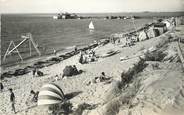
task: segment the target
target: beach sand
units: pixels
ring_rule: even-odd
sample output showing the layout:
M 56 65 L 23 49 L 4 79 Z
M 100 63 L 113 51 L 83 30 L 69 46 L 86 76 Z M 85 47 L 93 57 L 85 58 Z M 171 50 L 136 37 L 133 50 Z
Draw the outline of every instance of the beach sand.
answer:
M 125 72 L 140 60 L 139 57 L 143 55 L 145 50 L 154 47 L 160 43 L 164 40 L 168 38 L 168 33 L 164 34 L 159 37 L 136 43 L 134 46 L 121 48 L 122 47 L 110 43 L 104 46 L 96 48 L 96 54 L 101 55 L 105 52 L 112 50 L 119 51 L 119 53 L 109 57 L 104 58 L 100 58 L 96 61 L 88 64 L 80 64 L 78 61 L 80 55 L 76 55 L 59 63 L 40 69 L 45 75 L 42 77 L 33 77 L 31 73 L 21 76 L 9 78 L 5 78 L 3 82 L 5 89 L 0 95 L 0 115 L 9 115 L 13 114 L 10 104 L 9 99 L 9 93 L 8 88 L 12 88 L 15 94 L 16 104 L 15 102 L 15 107 L 17 111 L 17 115 L 43 115 L 47 114 L 46 107 L 42 106 L 38 107 L 33 104 L 28 106 L 26 104 L 26 100 L 28 99 L 30 90 L 34 90 L 39 91 L 42 85 L 49 83 L 54 82 L 59 85 L 65 94 L 75 93 L 76 95 L 72 98 L 69 101 L 73 104 L 73 108 L 77 108 L 78 104 L 87 103 L 91 105 L 97 105 L 97 108 L 93 110 L 85 110 L 83 114 L 97 115 L 101 112 L 105 111 L 103 108 L 112 101 L 110 100 L 107 101 L 106 96 L 110 90 L 113 84 L 115 84 L 121 80 L 121 73 Z M 142 115 L 162 115 L 168 112 L 166 110 L 176 111 L 175 107 L 171 107 L 169 103 L 164 104 L 160 103 L 162 99 L 167 97 L 173 99 L 173 103 L 177 103 L 179 100 L 179 104 L 174 104 L 180 109 L 183 113 L 182 107 L 184 107 L 182 103 L 184 101 L 184 97 L 182 97 L 182 93 L 184 89 L 184 81 L 183 74 L 181 70 L 180 64 L 166 64 L 160 63 L 163 67 L 159 70 L 152 70 L 150 66 L 149 66 L 143 71 L 139 77 L 141 80 L 141 88 L 134 98 L 134 101 L 138 98 L 140 102 L 135 106 L 131 108 L 126 108 L 121 107 L 117 113 L 117 114 L 122 115 L 130 115 L 131 110 L 132 115 L 136 115 L 136 113 Z M 63 72 L 64 67 L 68 65 L 76 65 L 78 69 L 85 71 L 78 75 L 66 78 L 61 79 Z M 112 77 L 112 82 L 106 85 L 105 82 L 87 84 L 91 81 L 96 77 L 100 76 L 101 72 L 105 72 L 108 77 Z M 126 57 L 126 55 L 133 58 L 124 61 L 120 61 L 120 57 Z M 60 79 L 61 80 L 55 81 L 55 75 L 59 75 Z M 180 26 L 179 29 L 184 31 L 184 26 Z M 152 97 L 149 99 L 144 99 L 147 98 Z M 99 110 L 100 112 L 96 112 Z

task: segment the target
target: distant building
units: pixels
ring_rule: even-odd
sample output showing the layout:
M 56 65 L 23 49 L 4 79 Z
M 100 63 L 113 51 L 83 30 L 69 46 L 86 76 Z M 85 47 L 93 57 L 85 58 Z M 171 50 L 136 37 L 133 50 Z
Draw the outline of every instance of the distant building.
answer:
M 66 13 L 60 13 L 56 16 L 53 16 L 53 19 L 78 19 L 79 17 L 74 13 L 70 13 L 64 12 Z

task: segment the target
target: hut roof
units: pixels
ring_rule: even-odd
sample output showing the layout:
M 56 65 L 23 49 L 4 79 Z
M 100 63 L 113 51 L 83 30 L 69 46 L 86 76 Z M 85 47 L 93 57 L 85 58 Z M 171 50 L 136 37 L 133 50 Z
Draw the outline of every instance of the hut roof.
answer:
M 165 27 L 167 25 L 164 23 L 156 23 L 155 22 L 154 27 Z

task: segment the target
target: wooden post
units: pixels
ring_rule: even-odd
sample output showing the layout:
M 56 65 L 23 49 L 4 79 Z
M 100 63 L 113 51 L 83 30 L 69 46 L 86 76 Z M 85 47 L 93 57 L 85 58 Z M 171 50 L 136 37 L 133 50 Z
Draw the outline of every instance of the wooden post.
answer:
M 136 32 L 136 36 L 138 32 L 137 31 L 137 30 L 134 19 L 136 18 L 132 18 L 134 27 Z
M 31 40 L 29 40 L 29 44 L 30 56 L 32 55 L 31 46 Z
M 6 52 L 3 58 L 3 61 L 5 61 L 6 57 L 7 56 L 12 43 L 14 42 L 12 41 L 11 40 L 7 50 L 6 51 Z
M 31 33 L 29 33 L 29 36 L 32 43 L 34 47 L 39 55 L 40 57 L 41 55 L 41 53 L 37 47 L 36 44 L 33 39 Z
M 11 43 L 15 46 L 13 47 L 16 47 L 16 48 L 15 48 L 22 62 L 23 60 L 23 59 L 18 50 L 16 46 L 14 43 L 14 42 Z

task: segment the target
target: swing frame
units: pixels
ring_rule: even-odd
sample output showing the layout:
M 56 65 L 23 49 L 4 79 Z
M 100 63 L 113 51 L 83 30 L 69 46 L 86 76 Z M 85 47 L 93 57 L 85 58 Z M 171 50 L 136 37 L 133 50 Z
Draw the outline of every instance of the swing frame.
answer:
M 24 39 L 19 43 L 16 45 L 15 44 L 13 40 L 11 41 L 10 42 L 10 43 L 3 58 L 3 61 L 5 61 L 7 56 L 11 54 L 12 52 L 16 51 L 16 52 L 19 56 L 21 60 L 22 62 L 23 60 L 23 59 L 18 49 L 19 45 L 20 46 L 27 41 L 29 42 L 28 45 L 29 45 L 30 57 L 32 54 L 32 44 L 34 48 L 35 49 L 39 56 L 41 56 L 41 53 L 37 47 L 36 43 L 34 41 L 31 33 L 27 33 L 26 35 L 23 35 L 20 37 Z M 11 50 L 10 48 L 13 44 L 13 48 Z

